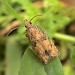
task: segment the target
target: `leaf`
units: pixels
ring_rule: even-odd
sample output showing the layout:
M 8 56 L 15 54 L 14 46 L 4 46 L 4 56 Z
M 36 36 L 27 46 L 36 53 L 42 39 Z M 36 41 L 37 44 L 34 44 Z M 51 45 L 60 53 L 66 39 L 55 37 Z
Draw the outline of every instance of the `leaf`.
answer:
M 46 73 L 45 73 L 43 65 L 37 58 L 31 50 L 29 47 L 25 52 L 22 60 L 20 69 L 19 74 L 20 75 L 46 75 Z
M 58 58 L 55 58 L 53 59 L 47 64 L 46 65 L 41 62 L 29 47 L 25 52 L 23 57 L 22 60 L 20 69 L 19 74 L 20 75 L 64 75 L 63 72 L 62 66 Z
M 21 55 L 21 48 L 18 43 L 17 43 L 15 39 L 10 38 L 7 42 L 6 45 L 6 56 L 7 66 L 6 71 L 6 75 L 18 75 L 18 72 L 20 67 Z
M 72 62 L 75 68 L 75 48 L 74 46 L 71 50 L 71 52 L 70 57 Z
M 45 70 L 47 74 L 48 75 L 64 75 L 61 63 L 60 62 L 59 58 L 55 58 L 53 59 L 46 65 L 45 66 Z
M 21 21 L 22 24 L 24 24 L 24 23 L 21 16 L 13 9 L 7 0 L 6 0 L 2 1 L 2 2 L 8 12 L 20 21 Z
M 32 15 L 33 16 L 39 14 L 40 10 L 34 6 L 33 5 L 29 0 L 20 0 L 17 2 L 20 2 L 23 7 L 26 11 L 26 14 L 29 15 L 30 19 Z

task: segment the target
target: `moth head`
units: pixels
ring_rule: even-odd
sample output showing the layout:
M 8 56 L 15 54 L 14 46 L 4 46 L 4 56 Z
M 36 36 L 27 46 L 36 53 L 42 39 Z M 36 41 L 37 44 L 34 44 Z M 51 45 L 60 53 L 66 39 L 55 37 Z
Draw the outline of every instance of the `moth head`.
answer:
M 35 15 L 34 17 L 30 19 L 30 20 L 29 22 L 26 18 L 25 21 L 25 27 L 28 28 L 32 27 L 32 23 L 31 22 L 35 17 L 40 16 L 42 15 Z
M 26 19 L 25 20 L 25 27 L 28 28 L 32 27 L 32 23 L 30 22 Z

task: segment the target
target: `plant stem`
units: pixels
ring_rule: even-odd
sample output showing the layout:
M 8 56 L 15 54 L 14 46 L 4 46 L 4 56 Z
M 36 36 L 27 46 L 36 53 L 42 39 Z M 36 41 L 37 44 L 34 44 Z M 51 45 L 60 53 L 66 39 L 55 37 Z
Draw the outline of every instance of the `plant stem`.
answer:
M 75 42 L 75 37 L 63 34 L 59 33 L 55 33 L 54 36 L 56 38 L 57 38 L 68 41 Z

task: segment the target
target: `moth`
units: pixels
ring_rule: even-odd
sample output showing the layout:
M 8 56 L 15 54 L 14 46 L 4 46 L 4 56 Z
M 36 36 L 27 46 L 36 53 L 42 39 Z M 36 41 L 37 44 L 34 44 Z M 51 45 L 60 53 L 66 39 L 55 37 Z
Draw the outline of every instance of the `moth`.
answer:
M 51 39 L 48 39 L 50 38 L 46 35 L 47 34 L 43 32 L 45 31 L 43 31 L 38 27 L 35 25 L 36 26 L 32 25 L 31 21 L 34 17 L 39 16 L 41 15 L 37 15 L 35 16 L 29 21 L 25 19 L 25 27 L 27 28 L 26 32 L 27 38 L 28 36 L 29 42 L 30 42 L 34 52 L 38 57 L 44 64 L 47 64 L 51 58 L 58 57 L 59 53 L 58 50 Z M 18 28 L 19 27 L 17 27 L 13 29 L 5 36 L 7 36 L 14 30 Z
M 59 52 L 58 51 L 58 50 L 54 44 L 52 40 L 50 40 L 48 36 L 47 37 L 46 33 L 43 32 L 45 31 L 43 31 L 38 27 L 35 25 L 36 26 L 32 25 L 32 23 L 25 19 L 25 27 L 27 28 L 26 32 L 27 38 L 28 36 L 29 42 L 30 42 L 34 52 L 38 57 L 44 64 L 47 64 L 51 58 L 58 57 Z

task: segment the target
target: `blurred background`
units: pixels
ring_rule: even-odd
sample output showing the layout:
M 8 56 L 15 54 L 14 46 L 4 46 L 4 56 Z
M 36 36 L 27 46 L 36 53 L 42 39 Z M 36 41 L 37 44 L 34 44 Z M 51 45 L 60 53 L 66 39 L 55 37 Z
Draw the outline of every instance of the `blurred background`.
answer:
M 32 18 L 36 15 L 40 15 L 42 16 L 38 16 L 31 21 L 33 25 L 38 25 L 41 29 L 45 31 L 45 32 L 49 37 L 49 38 L 53 39 L 53 40 L 55 44 L 58 48 L 60 52 L 60 59 L 63 66 L 64 72 L 65 75 L 75 75 L 74 72 L 75 74 L 75 0 L 0 0 L 0 75 L 6 75 L 10 74 L 11 75 L 17 75 L 13 73 L 17 73 L 20 63 L 22 57 L 24 52 L 29 45 L 30 45 L 28 40 L 25 34 L 26 34 L 26 30 L 24 22 L 24 19 L 30 20 Z M 13 31 L 12 32 L 8 35 L 8 33 L 11 31 Z M 14 67 L 14 65 L 17 65 L 17 67 Z M 11 30 L 13 29 L 15 29 L 14 31 Z M 17 29 L 14 28 L 17 27 L 19 28 L 15 28 Z M 13 62 L 14 61 L 16 62 Z

